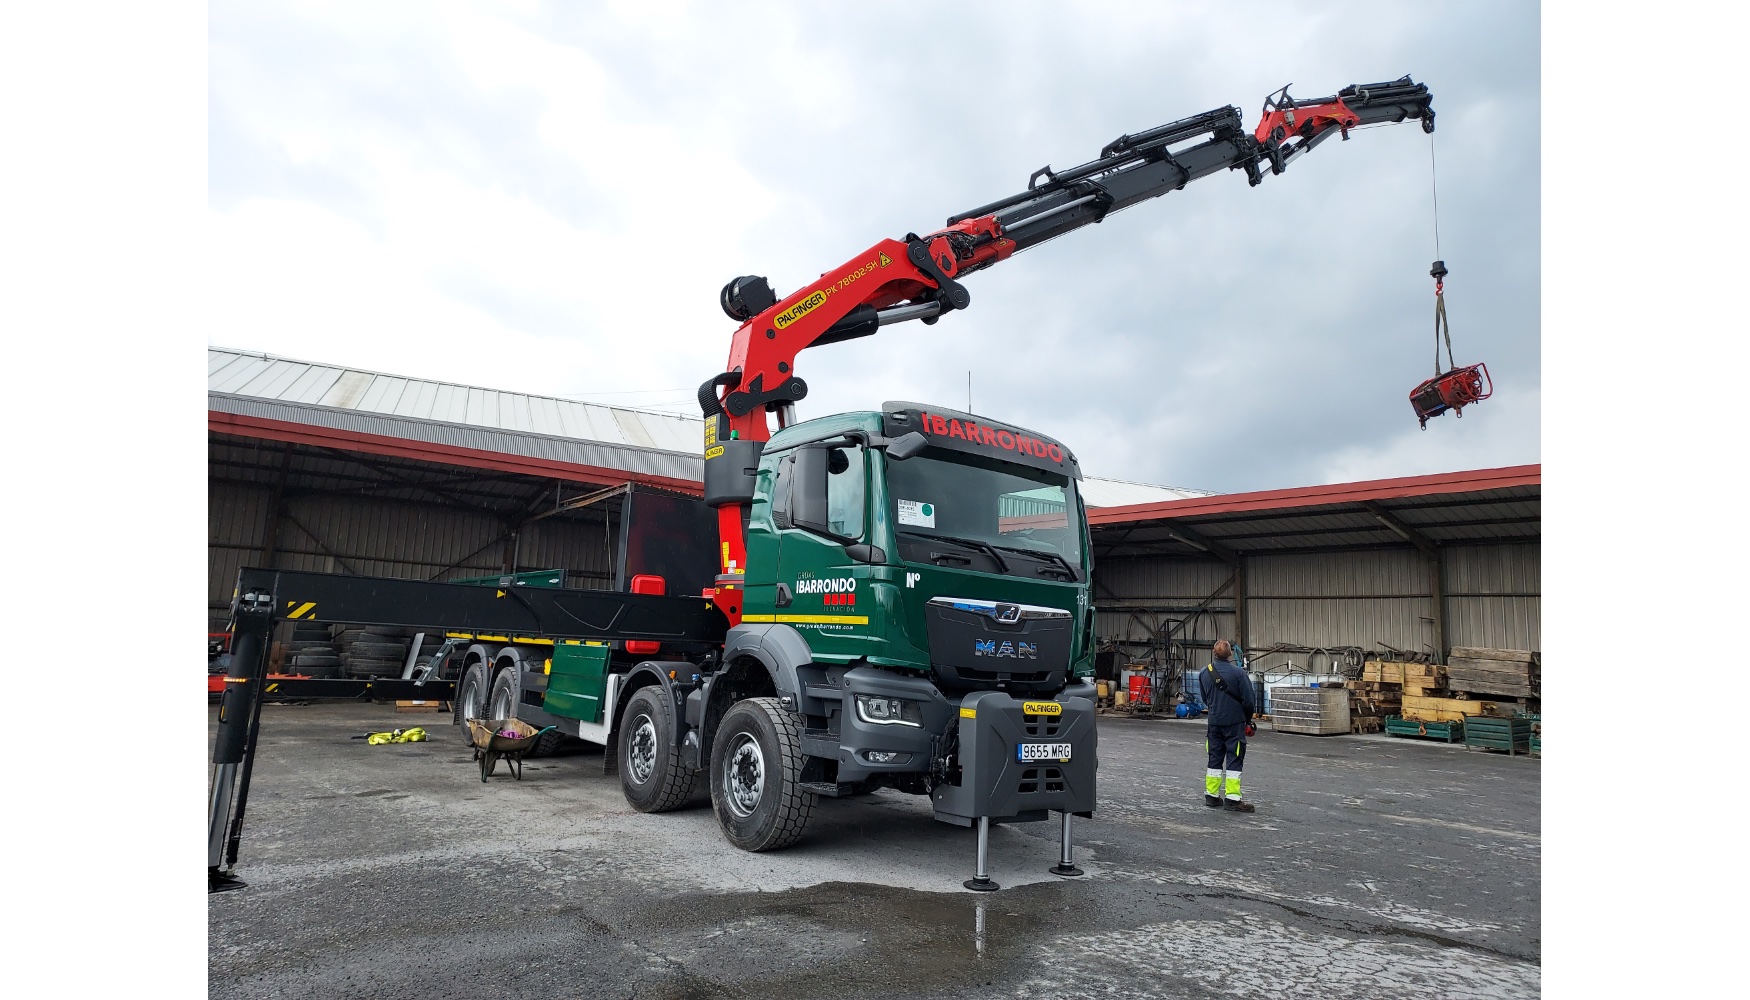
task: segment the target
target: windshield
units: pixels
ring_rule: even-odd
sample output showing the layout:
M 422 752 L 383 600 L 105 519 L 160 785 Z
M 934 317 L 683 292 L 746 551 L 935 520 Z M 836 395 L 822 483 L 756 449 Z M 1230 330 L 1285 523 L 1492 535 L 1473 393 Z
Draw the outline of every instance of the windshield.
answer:
M 978 544 L 965 547 L 981 552 L 981 544 L 996 547 L 1000 554 L 992 559 L 1001 571 L 1079 579 L 1081 562 L 1081 515 L 1074 480 L 1054 472 L 934 450 L 907 460 L 886 462 L 891 518 L 900 535 Z M 1018 564 L 1003 570 L 1004 562 Z

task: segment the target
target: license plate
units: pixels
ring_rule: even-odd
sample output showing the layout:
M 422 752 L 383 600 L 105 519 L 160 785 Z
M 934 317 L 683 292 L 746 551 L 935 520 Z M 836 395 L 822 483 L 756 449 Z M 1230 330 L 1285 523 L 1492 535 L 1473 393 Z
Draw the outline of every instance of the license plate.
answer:
M 1017 747 L 1017 762 L 1050 761 L 1068 762 L 1072 755 L 1072 745 L 1067 743 L 1019 743 Z

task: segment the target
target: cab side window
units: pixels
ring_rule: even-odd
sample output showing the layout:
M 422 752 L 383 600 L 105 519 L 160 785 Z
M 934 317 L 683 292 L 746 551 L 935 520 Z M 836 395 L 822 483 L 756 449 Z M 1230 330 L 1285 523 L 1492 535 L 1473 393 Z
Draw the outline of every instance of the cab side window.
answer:
M 835 534 L 854 540 L 861 540 L 864 534 L 866 481 L 865 450 L 861 447 L 834 448 L 829 456 L 828 475 L 828 526 Z
M 788 529 L 793 527 L 790 511 L 790 498 L 794 461 L 793 456 L 784 456 L 777 464 L 771 502 L 774 528 Z

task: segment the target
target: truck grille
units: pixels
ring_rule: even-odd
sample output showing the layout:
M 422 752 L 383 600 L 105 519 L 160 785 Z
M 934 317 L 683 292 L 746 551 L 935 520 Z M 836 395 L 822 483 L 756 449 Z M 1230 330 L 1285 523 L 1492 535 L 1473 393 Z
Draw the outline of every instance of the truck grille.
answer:
M 1070 613 L 1058 609 L 974 599 L 936 597 L 925 608 L 932 662 L 944 689 L 965 691 L 1001 689 L 1023 693 L 1053 692 L 1062 686 L 1068 670 L 1074 624 Z

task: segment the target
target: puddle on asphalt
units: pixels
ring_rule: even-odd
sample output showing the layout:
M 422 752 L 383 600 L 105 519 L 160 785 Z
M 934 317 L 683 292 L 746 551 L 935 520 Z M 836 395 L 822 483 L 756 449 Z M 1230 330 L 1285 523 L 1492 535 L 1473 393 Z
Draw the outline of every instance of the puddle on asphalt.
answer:
M 1055 884 L 1035 884 L 987 894 L 939 893 L 833 881 L 784 891 L 696 895 L 659 904 L 644 910 L 641 918 L 679 931 L 664 947 L 677 960 L 706 960 L 746 939 L 787 941 L 782 963 L 830 977 L 831 971 L 814 968 L 819 963 L 864 962 L 905 967 L 912 981 L 942 977 L 956 980 L 980 961 L 999 963 L 1020 953 L 1045 932 L 1048 916 L 1064 909 Z
M 785 891 L 685 895 L 641 906 L 631 924 L 615 931 L 695 975 L 721 984 L 756 971 L 762 993 L 773 996 L 829 994 L 834 984 L 889 973 L 894 985 L 956 994 L 968 990 L 1018 996 L 1180 996 L 1188 985 L 1235 997 L 1315 996 L 1376 997 L 1536 997 L 1541 983 L 1538 963 L 1424 939 L 1413 931 L 1368 934 L 1291 924 L 1258 914 L 1223 919 L 1204 916 L 1212 906 L 1233 912 L 1233 903 L 1207 899 L 1182 902 L 1186 919 L 1151 922 L 1138 919 L 1130 901 L 1092 894 L 1085 882 L 1042 883 L 985 894 L 940 893 L 836 881 Z M 1244 963 L 1209 963 L 1210 942 L 1220 940 L 1222 952 L 1249 956 Z M 1134 901 L 1158 920 L 1163 902 L 1153 893 Z
M 1109 997 L 1113 980 L 1128 981 L 1124 994 L 1142 997 L 1182 997 L 1187 983 L 1230 998 L 1260 998 L 1329 996 L 1368 1000 L 1402 1000 L 1409 997 L 1438 997 L 1444 1000 L 1483 1000 L 1487 998 L 1537 998 L 1541 991 L 1540 965 L 1470 949 L 1438 946 L 1389 936 L 1346 936 L 1250 916 L 1243 919 L 1169 921 L 1113 931 L 1067 935 L 1039 945 L 1036 952 L 1053 960 L 1033 964 L 1038 972 L 1014 990 L 1015 996 Z M 1244 961 L 1210 961 L 1216 941 L 1222 954 L 1246 956 Z

